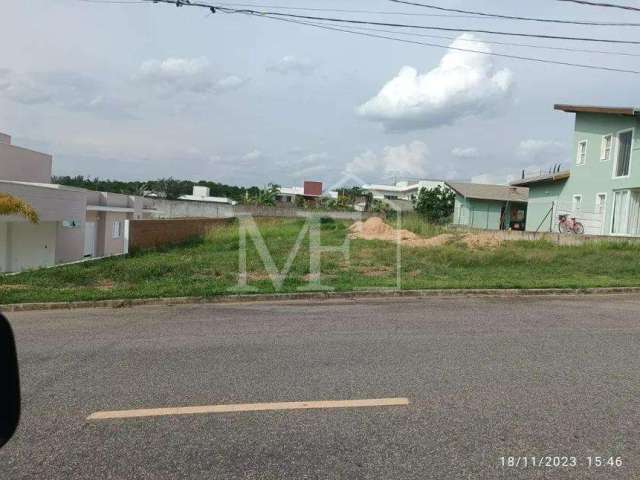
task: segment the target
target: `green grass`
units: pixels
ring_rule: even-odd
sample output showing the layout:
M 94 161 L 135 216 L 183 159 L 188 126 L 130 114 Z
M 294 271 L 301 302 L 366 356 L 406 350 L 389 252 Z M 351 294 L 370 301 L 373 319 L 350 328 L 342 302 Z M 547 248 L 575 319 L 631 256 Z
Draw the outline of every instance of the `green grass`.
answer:
M 144 252 L 132 255 L 0 277 L 0 303 L 86 300 L 181 296 L 211 296 L 229 293 L 238 281 L 238 225 L 233 223 L 214 231 L 205 239 L 162 251 Z M 556 246 L 546 242 L 506 242 L 498 248 L 470 249 L 459 241 L 433 248 L 402 248 L 402 289 L 461 288 L 522 288 L 640 286 L 640 243 L 602 243 L 579 246 Z M 340 292 L 360 288 L 394 287 L 396 278 L 396 245 L 390 242 L 355 240 L 350 242 L 350 263 L 346 262 L 340 253 L 322 254 L 322 283 Z M 303 224 L 303 220 L 263 220 L 258 222 L 262 236 L 278 268 L 282 268 Z M 252 241 L 247 236 L 247 258 L 248 284 L 265 293 L 275 291 Z M 283 285 L 282 292 L 294 292 L 307 284 L 309 269 L 308 235 Z M 340 245 L 345 240 L 348 225 L 343 222 L 324 222 L 322 226 L 322 245 Z M 441 227 L 419 226 L 416 221 L 413 227 L 429 236 Z
M 446 225 L 437 225 L 426 222 L 423 217 L 415 213 L 404 213 L 401 218 L 400 227 L 427 238 L 439 235 L 445 233 L 453 233 L 452 231 L 448 230 Z M 387 222 L 388 223 L 395 228 L 397 228 L 398 224 L 397 220 L 392 219 Z

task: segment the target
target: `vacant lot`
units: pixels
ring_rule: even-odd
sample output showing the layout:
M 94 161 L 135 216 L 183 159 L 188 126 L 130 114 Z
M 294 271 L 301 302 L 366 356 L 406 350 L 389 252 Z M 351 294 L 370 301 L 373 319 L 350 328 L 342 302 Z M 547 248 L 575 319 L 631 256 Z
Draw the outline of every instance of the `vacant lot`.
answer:
M 473 248 L 454 237 L 449 243 L 429 248 L 402 247 L 401 277 L 403 289 L 458 288 L 526 288 L 640 286 L 640 244 L 605 243 L 575 247 L 559 247 L 546 242 L 508 242 L 501 245 Z M 237 223 L 213 231 L 205 240 L 161 251 L 140 253 L 124 258 L 115 258 L 0 277 L 0 303 L 110 299 L 174 296 L 209 296 L 229 293 L 238 284 L 239 236 Z M 343 292 L 359 288 L 394 287 L 396 280 L 396 245 L 392 242 L 369 240 L 351 240 L 349 262 L 339 253 L 322 254 L 322 284 Z M 304 224 L 302 220 L 280 220 L 260 220 L 260 231 L 278 269 L 282 270 Z M 306 236 L 280 291 L 293 292 L 308 284 L 309 276 L 309 240 Z M 252 241 L 247 237 L 247 260 L 248 284 L 263 293 L 276 291 Z M 348 234 L 348 223 L 330 222 L 322 224 L 322 245 L 341 245 Z M 424 235 L 437 235 L 441 230 L 410 225 L 410 229 Z

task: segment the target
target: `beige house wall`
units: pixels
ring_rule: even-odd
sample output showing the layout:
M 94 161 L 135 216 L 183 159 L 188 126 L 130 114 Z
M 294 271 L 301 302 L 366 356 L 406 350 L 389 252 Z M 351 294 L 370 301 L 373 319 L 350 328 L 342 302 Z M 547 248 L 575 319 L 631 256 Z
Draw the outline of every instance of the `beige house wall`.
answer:
M 0 179 L 7 180 L 41 183 L 51 183 L 52 160 L 52 156 L 9 144 L 0 142 Z

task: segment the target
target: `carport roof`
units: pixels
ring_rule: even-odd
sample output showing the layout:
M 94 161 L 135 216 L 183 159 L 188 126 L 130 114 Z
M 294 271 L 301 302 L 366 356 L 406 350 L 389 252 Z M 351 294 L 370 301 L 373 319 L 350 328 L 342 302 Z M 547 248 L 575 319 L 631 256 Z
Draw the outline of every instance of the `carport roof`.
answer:
M 449 187 L 457 193 L 466 198 L 485 200 L 505 201 L 516 202 L 527 202 L 529 189 L 525 187 L 520 187 L 500 185 L 481 184 L 457 182 L 445 182 Z
M 511 186 L 523 186 L 538 183 L 544 183 L 564 181 L 570 177 L 570 170 L 558 172 L 532 177 L 530 177 L 515 181 L 511 182 Z

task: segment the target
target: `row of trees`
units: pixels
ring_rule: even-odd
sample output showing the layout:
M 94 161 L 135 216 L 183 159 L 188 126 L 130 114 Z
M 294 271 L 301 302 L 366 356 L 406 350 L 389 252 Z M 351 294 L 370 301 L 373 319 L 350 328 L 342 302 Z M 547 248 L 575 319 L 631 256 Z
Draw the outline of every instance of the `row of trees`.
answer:
M 196 182 L 188 180 L 182 180 L 171 178 L 167 178 L 145 181 L 122 181 L 80 176 L 54 176 L 51 181 L 58 184 L 88 189 L 88 190 L 103 191 L 133 195 L 142 195 L 146 192 L 152 192 L 169 199 L 176 199 L 183 195 L 191 194 L 194 186 L 205 186 L 209 188 L 211 196 L 227 197 L 240 202 L 247 198 L 257 196 L 261 188 L 255 187 L 238 187 L 215 182 L 201 180 Z

